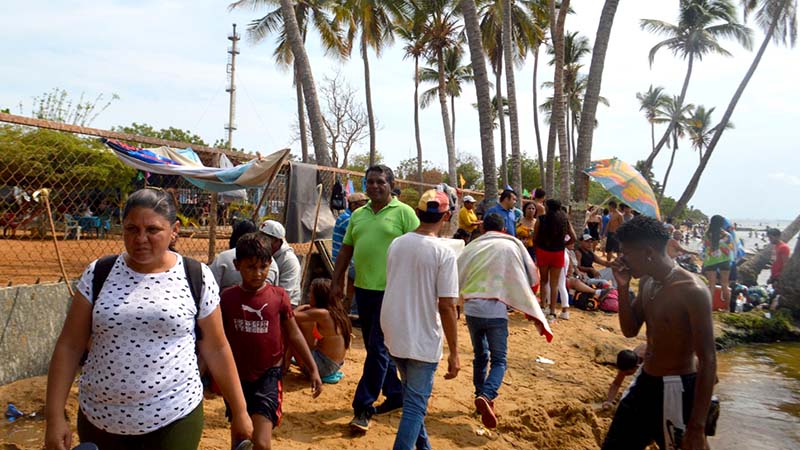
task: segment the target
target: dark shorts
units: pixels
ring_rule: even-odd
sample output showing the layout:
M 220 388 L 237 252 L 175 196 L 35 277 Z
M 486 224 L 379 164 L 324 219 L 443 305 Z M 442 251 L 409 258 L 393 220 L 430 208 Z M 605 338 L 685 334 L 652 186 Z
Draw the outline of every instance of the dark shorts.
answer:
M 712 272 L 731 271 L 731 263 L 728 261 L 708 266 L 704 265 L 702 271 L 704 273 L 708 272 Z
M 274 427 L 278 427 L 282 417 L 282 371 L 281 367 L 272 367 L 265 372 L 258 380 L 250 382 L 246 381 L 241 382 L 243 392 L 246 402 L 248 415 L 258 414 L 270 419 Z M 226 401 L 226 410 L 225 415 L 230 421 L 231 413 L 229 406 Z
M 662 378 L 649 375 L 642 371 L 636 379 L 628 394 L 623 397 L 618 406 L 607 435 L 602 446 L 602 450 L 635 450 L 644 449 L 654 441 L 661 449 L 665 449 L 663 426 L 663 403 L 664 391 Z M 696 374 L 690 374 L 681 376 L 683 387 L 682 405 L 684 423 L 688 423 L 691 414 L 695 388 Z M 681 448 L 679 443 L 676 448 Z
M 171 450 L 196 450 L 199 446 L 204 424 L 203 405 L 202 401 L 195 409 L 185 416 L 157 430 L 141 435 L 120 435 L 109 433 L 94 426 L 79 408 L 77 423 L 78 435 L 81 442 L 91 442 L 95 444 L 101 449 L 130 450 L 156 450 L 160 449 Z
M 620 245 L 615 232 L 608 232 L 606 239 L 605 251 L 609 252 L 620 253 Z

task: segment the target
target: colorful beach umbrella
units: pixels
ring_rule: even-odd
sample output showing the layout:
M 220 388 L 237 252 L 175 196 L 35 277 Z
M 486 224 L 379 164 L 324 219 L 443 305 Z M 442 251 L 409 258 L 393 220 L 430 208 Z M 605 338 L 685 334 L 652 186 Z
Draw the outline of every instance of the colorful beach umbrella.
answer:
M 603 186 L 609 192 L 640 213 L 660 220 L 660 210 L 653 191 L 643 176 L 629 164 L 616 158 L 592 161 L 590 167 L 583 171 Z

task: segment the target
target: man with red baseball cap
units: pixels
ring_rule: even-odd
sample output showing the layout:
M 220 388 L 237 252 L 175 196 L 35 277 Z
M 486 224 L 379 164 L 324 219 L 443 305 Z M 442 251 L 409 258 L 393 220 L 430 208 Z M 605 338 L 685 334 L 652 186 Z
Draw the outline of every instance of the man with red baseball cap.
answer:
M 386 347 L 399 371 L 404 390 L 402 415 L 394 445 L 394 449 L 431 449 L 424 422 L 428 401 L 432 391 L 434 376 L 437 366 L 443 355 L 443 334 L 446 339 L 449 351 L 447 379 L 456 378 L 460 368 L 457 346 L 457 316 L 455 307 L 459 292 L 456 253 L 438 234 L 451 215 L 451 204 L 445 187 L 426 191 L 421 197 L 416 212 L 421 224 L 416 230 L 395 239 L 389 247 L 387 261 L 387 280 L 380 320 Z

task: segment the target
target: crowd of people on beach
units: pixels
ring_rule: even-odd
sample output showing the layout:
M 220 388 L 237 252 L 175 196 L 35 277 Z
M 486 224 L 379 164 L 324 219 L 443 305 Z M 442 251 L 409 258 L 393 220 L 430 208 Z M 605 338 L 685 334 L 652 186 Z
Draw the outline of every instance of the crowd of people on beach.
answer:
M 47 387 L 45 448 L 69 450 L 73 435 L 64 411 L 70 387 L 80 369 L 77 427 L 79 439 L 105 449 L 197 449 L 203 432 L 203 392 L 211 390 L 224 396 L 233 449 L 270 449 L 272 433 L 282 420 L 282 378 L 293 363 L 308 377 L 314 397 L 340 380 L 352 333 L 350 311 L 356 310 L 366 355 L 352 402 L 351 431 L 366 433 L 374 416 L 402 409 L 393 449 L 431 449 L 425 421 L 436 370 L 447 345 L 446 380 L 458 377 L 461 367 L 458 340 L 459 315 L 464 315 L 472 346 L 473 404 L 486 429 L 499 426 L 495 408 L 507 366 L 509 313 L 522 313 L 549 343 L 555 322 L 570 320 L 570 299 L 585 309 L 617 310 L 623 335 L 635 338 L 646 323 L 647 345 L 619 355 L 617 376 L 603 406 L 612 408 L 625 376 L 635 376 L 619 402 L 602 449 L 643 449 L 654 441 L 663 449 L 706 449 L 715 418 L 711 400 L 716 371 L 711 306 L 717 280 L 722 283 L 722 296 L 730 301 L 728 282 L 737 251 L 735 234 L 723 217 L 713 216 L 703 234 L 703 271 L 710 287 L 675 261 L 678 256 L 689 253 L 679 228 L 640 214 L 615 201 L 587 208 L 583 228 L 574 231 L 566 208 L 540 188 L 517 210 L 518 195 L 511 187 L 479 204 L 466 194 L 459 211 L 456 191 L 445 185 L 424 192 L 414 208 L 393 196 L 394 176 L 390 168 L 379 164 L 366 170 L 366 192 L 350 194 L 348 209 L 337 218 L 333 236 L 334 269 L 330 279 L 313 279 L 303 296 L 301 263 L 286 239 L 284 226 L 274 220 L 236 222 L 227 249 L 208 267 L 174 251 L 179 227 L 173 197 L 158 189 L 143 189 L 130 194 L 122 215 L 125 252 L 91 262 L 81 277 L 51 361 Z M 777 282 L 790 254 L 777 229 L 767 233 L 775 249 L 771 281 Z M 458 228 L 453 240 L 440 237 L 456 213 Z M 640 278 L 637 293 L 631 291 L 631 279 Z

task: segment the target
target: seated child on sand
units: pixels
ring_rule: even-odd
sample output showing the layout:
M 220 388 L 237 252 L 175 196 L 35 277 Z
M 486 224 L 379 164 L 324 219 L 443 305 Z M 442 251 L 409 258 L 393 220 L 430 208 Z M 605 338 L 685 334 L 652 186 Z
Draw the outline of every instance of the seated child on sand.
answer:
M 644 360 L 644 356 L 647 348 L 647 344 L 641 344 L 633 350 L 623 350 L 618 353 L 617 358 L 617 375 L 609 387 L 606 401 L 602 404 L 604 409 L 610 409 L 614 404 L 618 392 L 624 380 L 627 376 L 634 375 Z
M 295 317 L 307 341 L 323 382 L 335 384 L 344 376 L 339 370 L 343 365 L 347 349 L 349 349 L 352 327 L 348 316 L 342 305 L 341 300 L 334 298 L 330 295 L 331 283 L 329 279 L 318 278 L 312 281 L 309 291 L 309 304 L 298 307 L 295 311 Z

